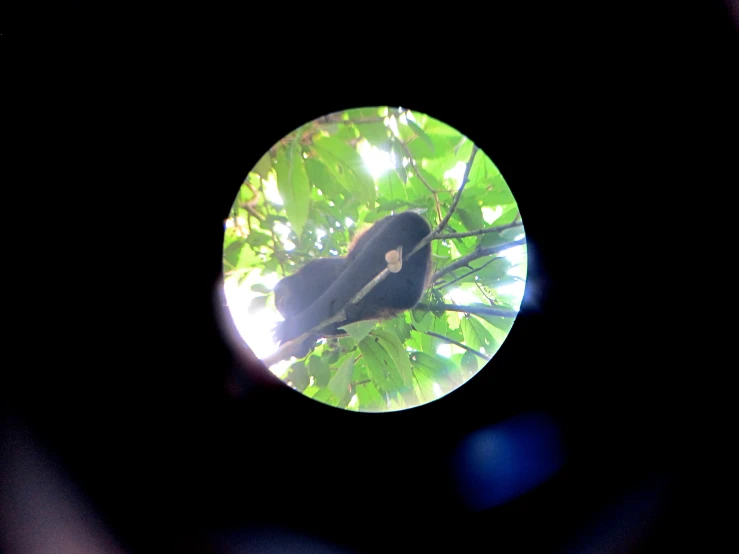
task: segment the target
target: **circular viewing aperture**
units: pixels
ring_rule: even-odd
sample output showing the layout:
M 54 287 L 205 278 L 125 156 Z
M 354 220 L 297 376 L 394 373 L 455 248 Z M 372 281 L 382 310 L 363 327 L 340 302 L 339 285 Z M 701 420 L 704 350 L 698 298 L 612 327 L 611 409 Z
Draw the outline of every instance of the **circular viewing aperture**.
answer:
M 303 125 L 271 147 L 246 176 L 224 225 L 224 286 L 229 309 L 241 337 L 274 374 L 305 395 L 329 405 L 357 411 L 378 412 L 399 410 L 424 404 L 453 391 L 475 375 L 498 350 L 511 329 L 522 300 L 526 275 L 526 240 L 519 209 L 509 187 L 493 161 L 468 138 L 447 125 L 424 114 L 402 108 L 374 107 L 336 112 Z

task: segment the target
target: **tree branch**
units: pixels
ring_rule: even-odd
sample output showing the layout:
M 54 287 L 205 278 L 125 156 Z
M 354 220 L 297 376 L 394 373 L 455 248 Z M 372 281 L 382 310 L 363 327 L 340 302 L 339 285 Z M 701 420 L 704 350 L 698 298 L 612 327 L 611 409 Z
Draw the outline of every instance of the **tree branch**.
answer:
M 445 341 L 456 345 L 472 353 L 485 360 L 486 361 L 492 359 L 475 350 L 455 340 L 437 333 L 429 331 L 426 331 L 425 334 L 438 338 Z
M 440 202 L 438 196 L 438 191 L 431 187 L 423 175 L 422 175 L 417 166 L 414 158 L 405 142 L 398 137 L 396 137 L 397 142 L 400 144 L 408 158 L 415 174 L 432 194 L 434 198 L 435 205 L 438 217 L 441 218 L 441 213 Z M 401 159 L 400 163 L 402 163 Z
M 471 269 L 471 270 L 459 277 L 451 281 L 445 283 L 435 288 L 440 290 L 449 286 L 475 273 L 480 271 L 495 261 L 502 258 L 497 257 L 490 260 L 478 268 Z M 429 288 L 434 288 L 432 284 Z
M 475 306 L 462 306 L 451 304 L 429 304 L 421 303 L 416 306 L 416 309 L 420 309 L 423 311 L 436 311 L 440 310 L 467 313 L 475 315 L 487 315 L 503 317 L 509 317 L 513 318 L 518 315 L 518 311 L 499 307 Z
M 403 258 L 406 260 L 426 245 L 438 235 L 445 228 L 452 216 L 461 197 L 461 195 L 467 183 L 471 167 L 478 149 L 477 145 L 473 145 L 471 155 L 467 163 L 461 184 L 457 191 L 447 214 L 445 217 L 434 230 L 417 244 L 412 251 Z
M 508 224 L 465 232 L 455 233 L 450 233 L 436 236 L 433 240 L 438 240 L 460 238 L 481 235 L 489 233 L 500 232 L 514 227 L 523 225 L 521 221 L 515 221 Z
M 450 304 L 433 304 L 435 305 L 429 305 L 430 310 L 442 309 L 446 311 L 452 311 L 472 314 L 475 315 L 487 315 L 504 317 L 515 318 L 518 314 L 517 310 L 508 309 L 500 307 L 474 306 L 461 306 Z
M 526 243 L 526 237 L 520 239 L 491 247 L 483 248 L 478 248 L 470 254 L 456 260 L 447 266 L 436 272 L 432 278 L 431 282 L 435 282 L 443 276 L 461 267 L 468 266 L 468 264 L 476 259 L 490 255 L 495 254 L 513 247 L 522 245 Z

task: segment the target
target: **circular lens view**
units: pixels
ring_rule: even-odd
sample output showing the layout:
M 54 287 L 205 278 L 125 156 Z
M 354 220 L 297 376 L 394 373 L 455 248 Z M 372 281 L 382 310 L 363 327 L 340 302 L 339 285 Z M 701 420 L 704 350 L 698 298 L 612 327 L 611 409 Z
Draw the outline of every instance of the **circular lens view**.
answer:
M 371 107 L 330 114 L 303 125 L 272 146 L 248 173 L 224 225 L 224 285 L 228 308 L 242 339 L 277 377 L 306 396 L 335 407 L 364 412 L 396 411 L 428 403 L 458 388 L 476 374 L 498 350 L 511 329 L 523 296 L 526 274 L 526 241 L 521 216 L 511 191 L 493 161 L 462 133 L 425 114 L 402 108 Z

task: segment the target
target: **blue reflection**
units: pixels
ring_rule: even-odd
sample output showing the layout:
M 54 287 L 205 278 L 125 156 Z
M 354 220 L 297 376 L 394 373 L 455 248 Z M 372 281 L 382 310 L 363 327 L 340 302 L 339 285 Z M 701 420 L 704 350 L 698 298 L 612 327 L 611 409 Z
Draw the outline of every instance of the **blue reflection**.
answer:
M 497 506 L 520 496 L 549 479 L 563 464 L 563 456 L 558 428 L 551 418 L 543 414 L 523 414 L 501 423 L 471 433 L 460 443 L 454 458 L 454 471 L 462 498 L 470 509 L 479 510 Z

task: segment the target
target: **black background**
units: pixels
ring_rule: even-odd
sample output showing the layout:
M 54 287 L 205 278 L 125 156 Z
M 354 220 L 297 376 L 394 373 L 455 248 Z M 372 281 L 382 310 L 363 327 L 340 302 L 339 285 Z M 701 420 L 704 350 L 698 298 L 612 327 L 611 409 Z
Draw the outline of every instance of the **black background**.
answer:
M 540 12 L 499 42 L 469 44 L 458 37 L 502 34 L 498 25 L 462 19 L 458 36 L 418 38 L 429 51 L 471 51 L 460 59 L 425 68 L 399 46 L 388 49 L 388 74 L 336 54 L 335 66 L 324 71 L 308 43 L 285 32 L 269 40 L 251 38 L 227 63 L 221 50 L 163 48 L 103 55 L 89 43 L 55 73 L 54 92 L 35 88 L 36 117 L 29 134 L 41 154 L 33 166 L 37 203 L 53 214 L 47 226 L 36 207 L 27 211 L 25 227 L 40 234 L 26 244 L 31 262 L 17 273 L 35 275 L 45 308 L 27 309 L 17 325 L 31 340 L 19 361 L 6 365 L 11 381 L 3 390 L 7 429 L 22 423 L 54 457 L 123 546 L 132 551 L 211 552 L 227 536 L 247 532 L 298 533 L 357 552 L 497 549 L 504 552 L 584 552 L 737 551 L 736 470 L 729 455 L 732 437 L 730 373 L 734 364 L 713 349 L 723 340 L 721 320 L 709 310 L 730 288 L 721 258 L 713 256 L 731 156 L 736 36 L 725 5 L 705 2 L 686 12 L 605 13 L 576 24 L 583 12 Z M 462 389 L 419 409 L 381 415 L 345 413 L 306 399 L 260 374 L 252 359 L 229 352 L 216 316 L 214 290 L 221 278 L 222 224 L 244 176 L 269 146 L 299 125 L 328 112 L 368 105 L 398 105 L 426 113 L 464 132 L 494 160 L 515 194 L 527 229 L 530 268 L 527 295 L 512 332 L 490 365 Z M 567 463 L 543 486 L 501 507 L 477 513 L 465 510 L 450 474 L 453 449 L 470 431 L 531 411 L 549 414 L 561 428 Z

